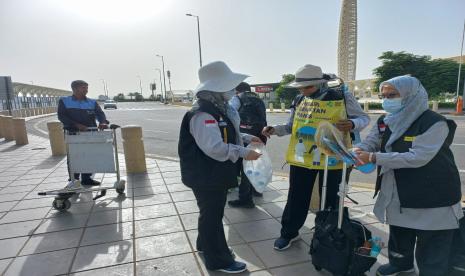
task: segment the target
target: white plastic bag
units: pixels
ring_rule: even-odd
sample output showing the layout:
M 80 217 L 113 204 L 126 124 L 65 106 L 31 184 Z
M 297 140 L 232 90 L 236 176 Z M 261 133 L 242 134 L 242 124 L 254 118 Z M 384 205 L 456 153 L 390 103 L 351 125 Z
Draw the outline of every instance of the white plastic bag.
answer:
M 243 160 L 243 168 L 246 175 L 250 182 L 253 186 L 257 192 L 262 193 L 265 189 L 268 184 L 272 181 L 272 164 L 268 154 L 263 144 L 250 144 L 246 147 L 248 148 L 262 154 L 257 160 Z

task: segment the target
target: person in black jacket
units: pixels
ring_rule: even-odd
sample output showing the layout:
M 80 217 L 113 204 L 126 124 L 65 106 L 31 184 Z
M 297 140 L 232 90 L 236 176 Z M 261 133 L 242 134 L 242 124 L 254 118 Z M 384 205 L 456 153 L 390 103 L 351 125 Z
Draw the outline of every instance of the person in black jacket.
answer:
M 74 95 L 66 97 L 62 97 L 59 101 L 58 108 L 58 118 L 63 125 L 65 130 L 71 133 L 78 131 L 88 131 L 88 127 L 97 127 L 96 121 L 99 122 L 98 128 L 102 129 L 107 128 L 108 122 L 104 113 L 96 101 L 87 97 L 88 89 L 88 83 L 82 80 L 75 80 L 70 84 Z M 100 182 L 92 179 L 90 173 L 83 173 L 81 174 L 77 173 L 73 176 L 78 181 L 81 175 L 81 185 L 100 185 Z M 69 161 L 68 163 L 68 172 L 69 170 Z
M 243 143 L 260 142 L 259 138 L 239 132 L 239 124 L 240 120 L 237 111 L 228 105 L 228 101 L 234 93 L 234 88 L 248 76 L 241 74 L 233 73 L 225 63 L 217 61 L 206 65 L 199 69 L 199 75 L 200 83 L 195 92 L 197 100 L 191 110 L 186 113 L 182 121 L 179 140 L 178 151 L 180 159 L 182 182 L 193 190 L 200 211 L 198 225 L 197 250 L 203 253 L 207 269 L 220 271 L 228 273 L 238 273 L 246 270 L 246 264 L 235 261 L 226 241 L 222 222 L 228 189 L 237 186 L 237 159 L 242 158 L 249 160 L 256 160 L 261 155 L 244 147 Z

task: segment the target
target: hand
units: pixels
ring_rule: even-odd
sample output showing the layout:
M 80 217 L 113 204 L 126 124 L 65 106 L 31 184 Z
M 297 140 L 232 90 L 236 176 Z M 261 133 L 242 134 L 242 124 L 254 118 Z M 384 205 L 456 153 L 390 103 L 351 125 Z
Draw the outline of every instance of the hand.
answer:
M 259 137 L 253 136 L 250 141 L 251 141 L 251 144 L 263 144 L 263 142 Z
M 262 154 L 255 152 L 257 151 L 251 150 L 250 150 L 246 157 L 245 156 L 244 160 L 257 160 Z
M 352 151 L 357 154 L 358 154 L 363 151 L 361 148 L 355 147 L 356 148 L 352 148 Z
M 79 131 L 87 131 L 88 129 L 88 127 L 84 125 L 77 123 L 76 126 L 77 127 Z
M 357 152 L 358 157 L 362 162 L 366 164 L 366 163 L 370 163 L 369 157 L 370 153 L 371 152 L 362 151 L 358 151 L 360 152 Z
M 347 132 L 353 129 L 354 125 L 352 121 L 350 120 L 339 120 L 336 124 L 336 128 L 339 130 L 343 132 Z
M 275 131 L 275 129 L 274 128 L 270 126 L 265 126 L 267 127 L 264 127 L 262 131 L 262 135 L 266 136 L 267 138 L 271 138 L 271 135 L 273 135 Z
M 107 129 L 108 129 L 108 125 L 106 124 L 101 123 L 101 124 L 98 125 L 98 127 L 100 130 Z

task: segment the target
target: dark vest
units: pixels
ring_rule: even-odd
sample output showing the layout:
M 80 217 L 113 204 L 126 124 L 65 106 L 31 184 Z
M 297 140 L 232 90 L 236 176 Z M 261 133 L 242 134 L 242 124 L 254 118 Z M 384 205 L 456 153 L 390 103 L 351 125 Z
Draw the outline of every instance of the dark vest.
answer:
M 232 144 L 236 144 L 236 132 L 233 124 L 228 117 L 221 113 L 214 105 L 207 101 L 199 100 L 199 108 L 196 110 L 192 110 L 186 113 L 182 121 L 178 149 L 178 153 L 180 157 L 180 163 L 182 182 L 187 186 L 193 189 L 204 190 L 222 190 L 231 188 L 237 186 L 237 165 L 229 160 L 222 162 L 213 159 L 206 155 L 197 145 L 194 138 L 190 132 L 190 122 L 193 116 L 199 112 L 204 112 L 213 116 L 217 122 L 223 139 L 227 143 Z
M 410 208 L 434 208 L 454 205 L 461 200 L 461 185 L 459 173 L 455 163 L 453 154 L 449 147 L 452 143 L 455 132 L 456 126 L 455 122 L 444 117 L 428 109 L 410 126 L 404 134 L 392 144 L 392 152 L 397 152 L 401 153 L 408 152 L 412 145 L 414 139 L 425 132 L 436 123 L 440 121 L 446 121 L 449 128 L 449 132 L 447 138 L 438 152 L 426 165 L 418 168 L 409 168 L 395 169 L 394 171 L 399 198 L 401 207 Z M 384 115 L 378 119 L 378 128 L 382 134 L 381 147 L 381 152 L 385 152 L 385 146 L 391 135 L 390 129 L 384 125 Z M 382 176 L 380 176 L 378 171 L 375 196 L 380 189 Z

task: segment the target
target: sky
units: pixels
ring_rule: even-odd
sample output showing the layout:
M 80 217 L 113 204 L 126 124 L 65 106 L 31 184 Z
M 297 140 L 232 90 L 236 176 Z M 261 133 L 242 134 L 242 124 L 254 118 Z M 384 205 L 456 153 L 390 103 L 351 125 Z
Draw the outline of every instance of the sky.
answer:
M 249 83 L 280 82 L 282 74 L 292 73 L 305 64 L 320 65 L 324 72 L 337 73 L 337 43 L 340 11 L 342 0 L 111 0 L 0 0 L 0 76 L 11 76 L 13 81 L 69 90 L 71 80 L 84 79 L 89 83 L 89 95 L 95 97 L 103 93 L 103 79 L 107 84 L 110 95 L 140 91 L 139 83 L 145 96 L 150 95 L 149 84 L 155 80 L 159 89 L 159 74 L 156 68 L 162 69 L 162 61 L 156 54 L 164 56 L 165 70 L 171 70 L 171 85 L 173 90 L 193 90 L 198 84 L 199 55 L 196 18 L 184 15 L 191 13 L 199 16 L 202 48 L 203 64 L 219 60 L 225 61 L 234 71 L 250 75 Z M 404 51 L 420 55 L 429 55 L 433 58 L 459 56 L 465 15 L 465 0 L 358 0 L 358 28 L 357 79 L 371 78 L 373 69 L 381 64 L 377 58 L 385 51 Z

